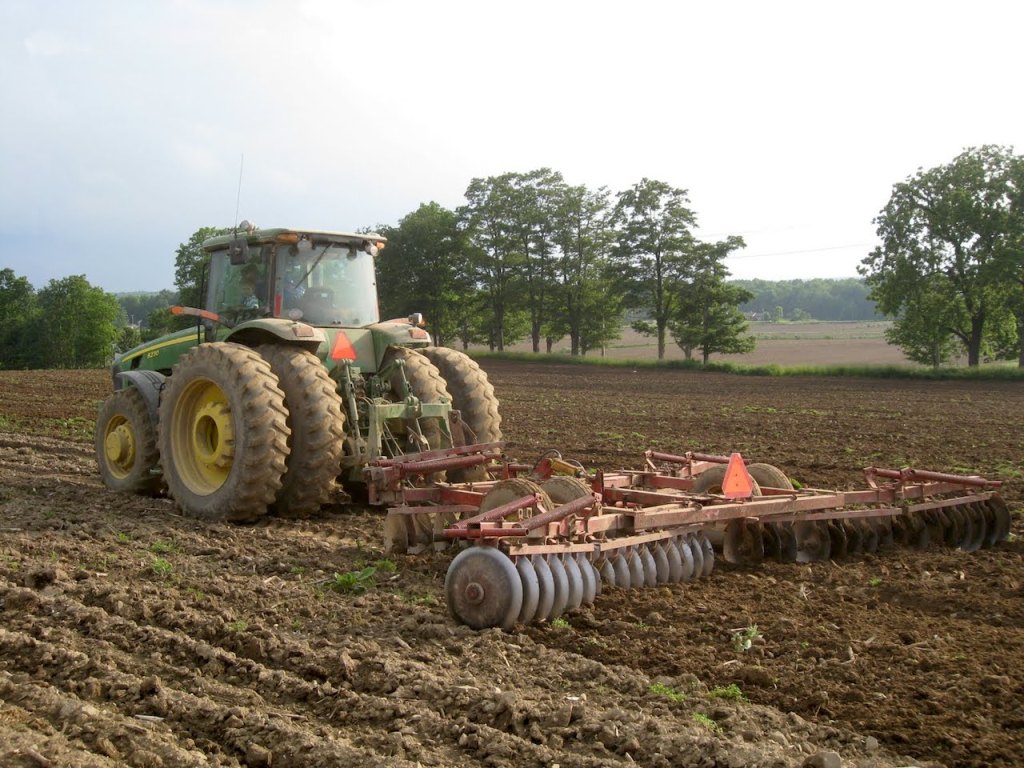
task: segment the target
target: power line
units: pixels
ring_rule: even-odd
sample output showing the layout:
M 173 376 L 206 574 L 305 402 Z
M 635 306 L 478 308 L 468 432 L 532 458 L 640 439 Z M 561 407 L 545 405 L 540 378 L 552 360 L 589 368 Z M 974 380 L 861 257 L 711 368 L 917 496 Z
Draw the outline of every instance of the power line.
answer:
M 726 258 L 735 259 L 745 259 L 766 257 L 795 255 L 827 251 L 842 250 L 856 248 L 869 248 L 871 244 L 862 243 L 848 245 L 820 247 L 801 250 L 754 254 L 739 254 L 731 255 Z

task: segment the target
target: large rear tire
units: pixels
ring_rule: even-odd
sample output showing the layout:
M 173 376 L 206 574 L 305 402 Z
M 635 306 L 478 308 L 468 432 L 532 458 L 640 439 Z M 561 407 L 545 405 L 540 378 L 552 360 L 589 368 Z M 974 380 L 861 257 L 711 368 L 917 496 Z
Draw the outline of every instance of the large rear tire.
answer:
M 336 480 L 341 470 L 345 422 L 342 400 L 322 361 L 313 353 L 301 348 L 278 344 L 258 346 L 257 351 L 269 364 L 283 393 L 290 433 L 288 440 L 289 452 L 284 476 L 273 506 L 273 512 L 284 516 L 299 517 L 315 513 L 323 503 L 327 503 L 336 487 Z
M 158 469 L 159 459 L 156 428 L 150 417 L 146 403 L 140 391 L 133 386 L 116 391 L 104 401 L 98 412 L 95 439 L 96 456 L 100 474 L 105 485 L 112 490 L 143 495 L 157 495 L 164 485 Z
M 424 403 L 436 403 L 452 399 L 439 371 L 425 356 L 410 348 L 400 347 L 391 347 L 385 354 L 382 367 L 396 360 L 404 361 L 405 378 L 413 395 Z M 418 418 L 418 426 L 430 449 L 443 448 L 443 432 L 441 426 L 441 418 Z M 396 369 L 390 376 L 391 399 L 399 403 L 403 398 L 401 372 Z M 414 432 L 412 424 L 406 424 L 399 420 L 393 420 L 390 424 L 393 433 L 409 436 Z M 404 452 L 415 452 L 419 448 L 410 440 Z
M 233 343 L 205 343 L 194 348 L 177 362 L 164 392 L 160 408 L 159 447 L 164 476 L 171 496 L 187 514 L 210 521 L 251 521 L 265 515 L 279 492 L 285 474 L 289 432 L 283 394 L 269 365 L 255 350 Z
M 485 373 L 476 361 L 460 351 L 445 347 L 428 347 L 419 351 L 435 365 L 446 382 L 448 390 L 452 398 L 453 408 L 460 412 L 462 423 L 472 432 L 476 442 L 483 443 L 499 442 L 502 438 L 498 398 Z M 487 479 L 486 470 L 482 465 L 465 469 L 449 471 L 448 476 L 454 483 Z

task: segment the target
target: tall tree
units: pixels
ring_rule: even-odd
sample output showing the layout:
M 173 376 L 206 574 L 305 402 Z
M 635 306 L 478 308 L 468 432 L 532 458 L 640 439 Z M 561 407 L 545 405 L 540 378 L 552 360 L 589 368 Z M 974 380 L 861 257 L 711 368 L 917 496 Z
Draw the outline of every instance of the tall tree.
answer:
M 36 327 L 35 319 L 38 313 L 35 290 L 26 278 L 17 276 L 11 268 L 0 269 L 0 369 L 20 369 L 31 367 L 33 359 L 32 329 Z
M 896 324 L 939 322 L 944 330 L 961 341 L 967 351 L 969 366 L 979 365 L 987 323 L 1006 293 L 999 284 L 1006 272 L 1007 242 L 1012 217 L 1010 171 L 1016 161 L 1010 149 L 993 146 L 967 149 L 949 164 L 918 172 L 893 188 L 891 199 L 874 220 L 881 243 L 858 267 L 871 289 L 871 297 L 882 311 L 895 317 Z M 932 296 L 947 296 L 951 305 L 938 319 L 917 316 L 926 303 L 914 304 L 910 298 L 921 294 L 922 283 Z
M 637 330 L 657 337 L 658 359 L 663 359 L 665 354 L 666 330 L 678 303 L 678 287 L 687 270 L 693 241 L 691 228 L 695 223 L 695 216 L 690 208 L 686 190 L 674 188 L 663 182 L 645 178 L 629 189 L 619 193 L 616 214 L 620 237 L 615 253 L 622 265 L 633 303 L 649 312 L 654 321 L 637 323 Z
M 749 326 L 740 305 L 750 300 L 754 295 L 745 289 L 726 282 L 729 272 L 723 261 L 732 251 L 745 246 L 741 237 L 730 237 L 717 243 L 695 243 L 692 247 L 688 278 L 678 285 L 678 302 L 669 324 L 671 335 L 689 360 L 694 349 L 700 349 L 705 365 L 712 353 L 735 354 L 752 351 L 756 342 L 752 335 L 744 335 Z
M 465 237 L 458 225 L 458 215 L 435 202 L 423 204 L 415 211 L 405 216 L 396 227 L 378 227 L 379 231 L 388 238 L 388 245 L 379 256 L 377 265 L 379 294 L 383 314 L 388 317 L 406 315 L 417 310 L 422 312 L 438 346 L 450 343 L 469 319 L 465 314 L 474 312 L 476 305 L 472 277 L 466 257 Z
M 473 178 L 465 194 L 467 201 L 458 211 L 461 224 L 466 234 L 468 251 L 474 270 L 474 276 L 486 300 L 489 316 L 488 343 L 491 349 L 503 350 L 506 343 L 514 339 L 511 332 L 516 328 L 510 317 L 515 310 L 520 284 L 519 279 L 522 259 L 510 211 L 510 191 L 507 173 L 505 177 Z
M 589 337 L 591 348 L 601 346 L 609 340 L 596 330 L 605 327 L 605 317 L 614 317 L 616 327 L 620 325 L 622 293 L 609 273 L 609 255 L 615 238 L 610 219 L 612 210 L 609 191 L 603 187 L 591 192 L 584 186 L 569 186 L 562 190 L 553 217 L 553 239 L 559 250 L 554 262 L 555 294 L 560 311 L 555 314 L 559 326 L 570 338 L 570 351 L 573 356 L 585 353 L 583 341 L 585 336 Z
M 115 297 L 99 288 L 90 285 L 83 274 L 52 281 L 38 292 L 38 298 L 41 314 L 41 330 L 39 348 L 42 354 L 40 367 L 71 368 L 102 367 L 110 362 L 119 333 L 115 323 L 122 310 Z
M 205 290 L 208 284 L 209 274 L 207 269 L 208 255 L 202 249 L 202 243 L 212 237 L 232 233 L 232 228 L 201 227 L 192 234 L 187 242 L 179 244 L 175 258 L 175 284 L 178 290 L 180 302 L 185 306 L 202 307 L 205 300 Z M 185 319 L 186 325 L 194 324 L 194 320 Z

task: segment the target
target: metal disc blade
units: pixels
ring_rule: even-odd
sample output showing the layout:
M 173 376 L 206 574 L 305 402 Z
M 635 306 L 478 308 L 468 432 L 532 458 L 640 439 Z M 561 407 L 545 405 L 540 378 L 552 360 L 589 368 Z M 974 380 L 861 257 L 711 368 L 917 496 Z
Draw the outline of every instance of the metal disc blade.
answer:
M 653 542 L 648 546 L 653 556 L 656 568 L 656 580 L 658 584 L 670 583 L 670 565 L 668 559 L 667 553 L 664 547 L 664 542 Z
M 989 499 L 989 504 L 992 508 L 996 519 L 996 528 L 995 541 L 1000 542 L 1006 540 L 1009 536 L 1011 529 L 1011 519 L 1008 507 L 1006 503 L 1001 496 L 994 496 Z
M 699 535 L 699 544 L 702 551 L 702 568 L 701 575 L 706 578 L 712 574 L 715 561 L 715 553 L 711 542 L 706 535 Z
M 638 555 L 635 549 L 630 549 L 626 556 L 626 563 L 629 567 L 630 571 L 630 589 L 639 590 L 643 585 L 646 580 L 643 573 L 643 564 L 640 560 L 640 555 Z
M 875 525 L 878 536 L 878 547 L 879 551 L 887 551 L 893 549 L 895 545 L 891 518 L 886 517 L 877 519 Z
M 585 605 L 592 605 L 596 596 L 599 582 L 597 574 L 593 566 L 581 552 L 575 555 L 575 560 L 579 568 L 583 582 L 583 592 L 582 603 Z
M 779 552 L 778 559 L 782 562 L 792 563 L 796 561 L 797 553 L 797 548 L 795 535 L 791 523 L 787 522 L 776 524 L 775 528 L 779 539 Z
M 651 588 L 657 586 L 658 582 L 657 571 L 657 566 L 650 548 L 646 546 L 642 546 L 638 548 L 638 553 L 644 573 L 644 586 Z
M 498 627 L 507 630 L 512 628 L 520 613 L 523 597 L 522 583 L 516 568 L 505 554 L 494 548 L 478 546 L 464 550 L 452 562 L 445 577 L 445 591 L 450 613 L 460 622 L 475 629 Z
M 828 559 L 830 555 L 830 539 L 826 525 L 822 525 L 817 521 L 799 521 L 793 524 L 797 545 L 797 562 L 806 563 L 815 562 Z
M 862 529 L 852 521 L 848 520 L 844 520 L 840 522 L 846 537 L 846 554 L 849 556 L 857 556 L 863 553 L 863 536 Z
M 763 539 L 760 528 L 760 524 L 739 519 L 730 521 L 726 526 L 723 544 L 723 556 L 726 562 L 741 565 L 755 565 L 763 561 L 764 557 Z
M 615 573 L 615 585 L 621 588 L 629 589 L 631 582 L 631 578 L 630 571 L 624 551 L 618 550 L 612 555 L 612 563 Z
M 563 614 L 567 608 L 569 600 L 569 582 L 565 567 L 560 558 L 553 556 L 548 558 L 548 564 L 551 570 L 554 583 L 554 599 L 551 611 L 549 615 L 549 619 L 553 619 L 557 618 Z
M 780 551 L 780 541 L 778 531 L 776 526 L 772 524 L 764 524 L 762 527 L 762 535 L 764 550 L 764 558 L 778 559 Z
M 567 577 L 568 583 L 568 597 L 566 610 L 576 610 L 582 605 L 583 599 L 583 578 L 578 564 L 573 557 L 568 555 L 559 558 L 563 564 Z
M 693 563 L 693 578 L 702 578 L 704 569 L 704 551 L 701 543 L 695 535 L 691 534 L 687 536 L 686 544 L 690 550 Z
M 523 600 L 517 622 L 521 624 L 527 624 L 534 620 L 537 610 L 540 594 L 539 580 L 536 571 L 528 558 L 518 557 L 515 564 L 523 587 Z
M 662 548 L 666 556 L 669 567 L 669 581 L 672 583 L 677 583 L 683 579 L 683 563 L 678 549 L 673 541 L 668 540 L 663 543 Z
M 604 556 L 598 561 L 597 569 L 603 583 L 612 587 L 616 586 L 616 576 L 614 566 L 609 558 Z
M 829 520 L 827 524 L 830 540 L 830 544 L 831 556 L 836 559 L 841 559 L 847 557 L 847 550 L 848 542 L 845 529 L 839 521 Z
M 534 620 L 541 621 L 549 619 L 554 601 L 554 580 L 553 575 L 546 559 L 540 556 L 532 556 L 531 563 L 537 575 L 539 591 L 538 602 Z
M 680 556 L 683 570 L 680 581 L 689 581 L 693 579 L 697 573 L 693 552 L 687 537 L 681 536 L 673 542 Z

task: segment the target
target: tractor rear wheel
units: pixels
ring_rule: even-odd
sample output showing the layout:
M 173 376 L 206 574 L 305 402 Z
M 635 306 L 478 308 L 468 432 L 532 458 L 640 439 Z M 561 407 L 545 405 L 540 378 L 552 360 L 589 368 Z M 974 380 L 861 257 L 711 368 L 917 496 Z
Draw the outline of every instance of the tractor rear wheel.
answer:
M 160 409 L 159 443 L 161 462 L 170 494 L 187 514 L 210 521 L 250 521 L 265 515 L 281 487 L 286 465 L 289 432 L 283 394 L 269 365 L 255 350 L 233 343 L 205 343 L 194 348 L 177 362 L 162 397 Z
M 99 409 L 95 434 L 96 455 L 100 473 L 105 485 L 112 490 L 145 495 L 155 495 L 163 488 L 163 482 L 158 470 L 159 456 L 157 445 L 157 431 L 151 420 L 145 401 L 139 390 L 132 386 L 115 392 L 105 400 Z
M 437 368 L 425 356 L 410 348 L 402 347 L 391 347 L 385 354 L 382 367 L 396 360 L 404 360 L 404 375 L 412 394 L 423 403 L 437 403 L 443 400 L 451 401 L 451 397 Z M 443 434 L 439 418 L 418 418 L 418 426 L 430 449 L 443 448 Z M 393 420 L 389 422 L 394 433 L 407 435 L 410 439 L 404 452 L 415 452 L 421 449 L 412 438 L 415 424 L 406 424 L 399 420 Z M 391 399 L 396 402 L 403 400 L 402 373 L 397 369 L 390 375 Z
M 499 402 L 485 372 L 480 367 L 478 363 L 461 351 L 445 347 L 428 347 L 418 351 L 436 366 L 447 385 L 447 389 L 451 396 L 453 408 L 460 412 L 462 422 L 472 433 L 476 443 L 499 442 L 502 438 Z M 449 472 L 449 479 L 455 482 L 486 479 L 486 470 L 481 466 Z
M 345 421 L 341 397 L 321 360 L 309 350 L 287 345 L 269 344 L 258 347 L 256 351 L 269 363 L 283 393 L 290 435 L 288 439 L 289 451 L 281 489 L 277 493 L 273 511 L 281 515 L 299 517 L 316 512 L 322 503 L 327 503 L 336 487 L 336 479 L 341 471 Z

